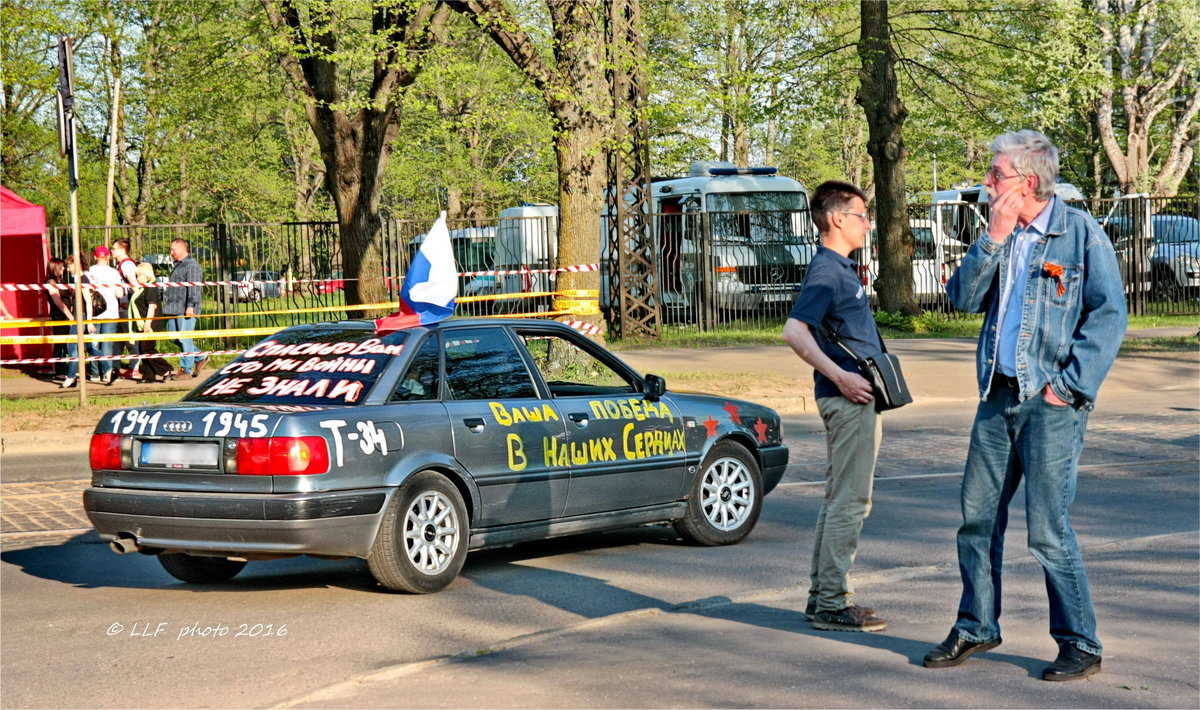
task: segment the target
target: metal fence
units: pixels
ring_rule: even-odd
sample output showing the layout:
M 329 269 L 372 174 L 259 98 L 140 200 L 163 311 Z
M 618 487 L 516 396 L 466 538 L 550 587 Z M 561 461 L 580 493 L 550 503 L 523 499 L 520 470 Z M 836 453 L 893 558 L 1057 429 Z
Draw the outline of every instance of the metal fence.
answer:
M 82 227 L 81 240 L 85 252 L 123 237 L 131 241 L 133 258 L 153 264 L 162 277 L 172 268 L 169 245 L 174 238 L 188 239 L 192 255 L 202 264 L 207 281 L 254 283 L 205 286 L 203 312 L 213 317 L 202 328 L 276 327 L 362 315 L 360 310 L 343 310 L 345 278 L 336 222 L 291 222 Z M 808 212 L 663 213 L 650 215 L 656 256 L 655 282 L 663 325 L 669 328 L 708 331 L 777 326 L 785 319 L 819 243 Z M 1115 245 L 1132 314 L 1200 314 L 1200 200 L 1195 196 L 1169 198 L 1133 197 L 1072 203 L 1093 213 Z M 491 220 L 459 220 L 448 224 L 460 276 L 458 315 L 482 315 L 543 312 L 551 308 L 557 265 L 557 210 L 544 206 Z M 947 319 L 958 316 L 945 297 L 944 285 L 971 244 L 987 228 L 987 203 L 954 202 L 909 205 L 910 226 L 914 233 L 913 290 L 918 303 Z M 398 299 L 401 279 L 431 224 L 423 220 L 384 220 L 380 236 L 386 292 L 391 301 Z M 872 238 L 857 254 L 865 286 L 874 300 L 878 265 L 877 246 Z M 607 288 L 610 257 L 604 244 L 600 251 L 600 308 L 610 308 L 615 302 Z M 51 231 L 52 252 L 61 257 L 70 251 L 70 229 L 59 226 Z
M 1159 197 L 1132 195 L 1123 198 L 1069 201 L 1068 205 L 1088 211 L 1095 217 L 1113 243 L 1125 289 L 1130 313 L 1138 315 L 1187 315 L 1200 313 L 1200 253 L 1200 200 L 1197 196 Z M 951 275 L 966 248 L 986 230 L 989 213 L 987 203 L 946 202 L 933 205 L 911 205 L 909 209 L 910 223 L 917 234 L 918 224 L 932 246 L 924 251 L 932 260 L 919 260 L 914 252 L 914 290 L 928 290 Z M 949 308 L 943 300 L 936 307 Z

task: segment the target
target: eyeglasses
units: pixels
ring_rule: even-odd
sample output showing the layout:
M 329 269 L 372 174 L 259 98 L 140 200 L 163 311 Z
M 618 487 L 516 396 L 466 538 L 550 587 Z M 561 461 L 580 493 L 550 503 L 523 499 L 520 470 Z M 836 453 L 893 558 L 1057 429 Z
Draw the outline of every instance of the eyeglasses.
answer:
M 998 183 L 1006 179 L 1026 177 L 1024 176 L 1026 175 L 1018 173 L 1010 175 L 1000 175 L 994 168 L 985 173 L 985 179 L 989 179 L 994 183 Z
M 872 223 L 873 221 L 869 214 L 865 212 L 859 213 L 860 212 L 838 211 L 842 214 L 851 215 L 857 217 L 865 223 Z

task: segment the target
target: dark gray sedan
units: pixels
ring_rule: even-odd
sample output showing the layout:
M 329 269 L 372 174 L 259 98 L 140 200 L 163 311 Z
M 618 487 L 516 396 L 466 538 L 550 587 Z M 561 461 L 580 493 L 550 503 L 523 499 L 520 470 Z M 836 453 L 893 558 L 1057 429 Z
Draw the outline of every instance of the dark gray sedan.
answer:
M 672 392 L 657 375 L 640 376 L 600 345 L 556 321 L 450 320 L 435 326 L 378 334 L 370 321 L 351 321 L 291 327 L 255 345 L 200 384 L 178 403 L 113 410 L 102 416 L 91 441 L 92 486 L 84 492 L 84 508 L 97 530 L 116 552 L 156 554 L 167 572 L 185 582 L 208 583 L 230 580 L 250 561 L 301 555 L 365 558 L 378 583 L 390 590 L 425 593 L 444 589 L 459 573 L 468 550 L 628 526 L 670 522 L 683 537 L 704 545 L 736 544 L 756 526 L 764 495 L 777 486 L 788 460 L 777 414 L 769 408 L 725 397 Z

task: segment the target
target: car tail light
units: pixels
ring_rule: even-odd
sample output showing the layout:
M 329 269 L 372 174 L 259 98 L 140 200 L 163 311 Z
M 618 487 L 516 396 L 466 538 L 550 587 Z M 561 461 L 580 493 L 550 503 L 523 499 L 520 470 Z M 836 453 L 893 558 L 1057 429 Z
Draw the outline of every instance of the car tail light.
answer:
M 237 473 L 244 475 L 310 475 L 323 474 L 329 472 L 329 455 L 328 446 L 324 438 L 319 436 L 298 437 L 244 438 L 238 440 L 237 453 Z
M 89 454 L 90 467 L 94 470 L 118 470 L 122 469 L 121 454 L 121 436 L 113 433 L 93 434 L 90 445 Z

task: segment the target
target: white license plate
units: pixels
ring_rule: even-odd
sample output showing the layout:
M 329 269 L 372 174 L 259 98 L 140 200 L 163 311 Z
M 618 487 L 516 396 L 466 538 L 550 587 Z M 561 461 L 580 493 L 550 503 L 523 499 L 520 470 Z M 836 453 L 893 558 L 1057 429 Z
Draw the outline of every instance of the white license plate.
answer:
M 219 445 L 215 442 L 186 443 L 168 442 L 142 442 L 138 465 L 153 467 L 178 468 L 191 468 L 196 467 L 217 468 L 219 456 Z

